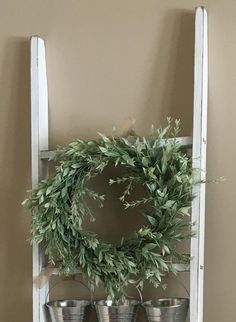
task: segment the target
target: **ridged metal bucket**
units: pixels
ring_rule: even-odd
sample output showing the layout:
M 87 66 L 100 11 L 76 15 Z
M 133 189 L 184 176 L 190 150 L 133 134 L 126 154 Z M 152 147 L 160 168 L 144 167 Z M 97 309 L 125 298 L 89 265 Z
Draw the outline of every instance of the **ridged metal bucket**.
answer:
M 185 298 L 166 298 L 164 299 L 158 299 L 145 302 L 141 305 L 144 307 L 145 311 L 146 320 L 149 322 L 184 322 L 186 321 L 189 305 L 189 299 Z
M 73 279 L 69 279 L 67 278 L 54 284 L 49 290 L 45 298 L 48 298 L 50 292 L 59 284 L 70 281 L 82 285 L 90 292 L 91 301 L 85 300 L 69 299 L 65 299 L 61 300 L 51 301 L 45 304 L 45 306 L 49 315 L 51 322 L 86 322 L 88 319 L 91 307 L 92 299 L 92 294 L 87 286 L 83 282 Z
M 46 307 L 48 308 L 50 316 L 52 322 L 84 322 L 88 320 L 88 318 L 90 307 L 90 302 L 85 300 L 56 300 L 58 301 L 54 301 L 46 303 Z
M 100 300 L 102 301 L 97 301 L 95 302 L 95 306 L 97 317 L 99 322 L 135 322 L 136 320 L 137 314 L 137 310 L 139 305 L 139 301 L 135 300 L 127 300 L 123 303 L 120 305 L 115 305 L 110 301 Z

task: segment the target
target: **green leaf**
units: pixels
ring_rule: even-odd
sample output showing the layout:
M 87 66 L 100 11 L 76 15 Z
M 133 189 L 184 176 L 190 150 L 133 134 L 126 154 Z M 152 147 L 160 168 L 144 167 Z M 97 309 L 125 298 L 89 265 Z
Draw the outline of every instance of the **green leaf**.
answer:
M 143 247 L 142 250 L 146 251 L 147 250 L 153 250 L 156 246 L 157 248 L 157 244 L 151 243 L 149 243 Z
M 190 207 L 183 207 L 179 209 L 178 212 L 182 214 L 182 215 L 186 215 L 189 216 L 190 214 L 189 213 Z
M 103 134 L 99 132 L 98 133 L 100 137 L 101 137 L 103 141 L 107 143 L 108 142 L 110 142 L 110 139 L 106 136 Z
M 42 194 L 39 199 L 39 204 L 42 204 L 44 201 L 44 196 Z
M 147 215 L 146 216 L 146 217 L 151 225 L 154 226 L 158 225 L 157 224 L 157 221 L 154 217 Z
M 101 251 L 99 254 L 99 262 L 101 262 L 103 258 L 103 255 Z
M 147 157 L 142 157 L 142 163 L 144 167 L 148 167 L 149 164 L 148 159 Z
M 67 194 L 67 187 L 64 187 L 61 192 L 61 197 L 64 198 Z
M 173 205 L 177 202 L 174 200 L 168 200 L 163 206 L 163 208 L 167 209 L 173 207 Z
M 53 188 L 53 186 L 49 186 L 46 191 L 46 196 L 48 196 L 51 192 Z
M 63 177 L 67 176 L 68 172 L 69 174 L 70 169 L 68 167 L 64 169 L 66 170 L 63 171 Z
M 104 153 L 105 154 L 109 151 L 104 147 L 99 147 L 100 151 Z
M 29 203 L 29 201 L 30 200 L 26 199 L 21 203 L 22 206 L 27 207 Z

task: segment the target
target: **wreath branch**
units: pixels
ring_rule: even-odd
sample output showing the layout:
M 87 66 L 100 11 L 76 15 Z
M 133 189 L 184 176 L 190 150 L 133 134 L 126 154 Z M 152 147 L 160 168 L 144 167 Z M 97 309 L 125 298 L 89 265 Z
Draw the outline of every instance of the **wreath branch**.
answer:
M 129 284 L 142 288 L 146 279 L 156 287 L 161 286 L 163 274 L 170 272 L 175 272 L 174 265 L 177 259 L 179 263 L 189 262 L 189 256 L 176 249 L 175 244 L 190 238 L 193 234 L 191 223 L 183 219 L 189 214 L 193 197 L 192 190 L 195 172 L 192 166 L 191 159 L 175 139 L 180 129 L 180 121 L 168 119 L 168 125 L 164 128 L 152 128 L 150 135 L 146 137 L 141 137 L 132 132 L 127 136 L 106 136 L 100 133 L 100 139 L 87 141 L 77 140 L 64 147 L 57 150 L 53 159 L 59 162 L 55 169 L 55 174 L 51 177 L 40 182 L 37 187 L 30 191 L 28 197 L 23 203 L 32 212 L 31 242 L 43 243 L 50 263 L 60 263 L 60 269 L 65 275 L 73 274 L 80 269 L 89 282 L 92 288 L 103 284 L 109 298 L 118 300 L 123 297 Z M 120 178 L 111 178 L 108 184 L 126 184 L 120 199 L 126 209 L 141 206 L 147 223 L 126 239 L 122 238 L 118 245 L 114 245 L 99 239 L 97 235 L 83 228 L 83 220 L 88 215 L 92 221 L 94 217 L 87 203 L 87 196 L 95 200 L 102 207 L 105 196 L 87 188 L 86 184 L 92 178 L 102 172 L 108 164 L 115 166 L 121 165 L 125 170 L 124 176 Z M 141 185 L 146 193 L 147 197 L 137 200 L 126 200 L 132 196 L 132 190 L 137 183 Z

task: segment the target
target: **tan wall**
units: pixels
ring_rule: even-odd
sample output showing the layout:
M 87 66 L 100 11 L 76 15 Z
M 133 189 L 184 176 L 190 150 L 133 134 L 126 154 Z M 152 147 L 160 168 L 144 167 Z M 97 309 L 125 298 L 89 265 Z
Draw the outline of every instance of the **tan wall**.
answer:
M 160 124 L 168 114 L 183 119 L 184 132 L 188 133 L 191 127 L 192 107 L 194 8 L 200 2 L 192 0 L 125 0 L 40 0 L 0 0 L 0 168 L 1 172 L 0 189 L 1 210 L 0 241 L 0 322 L 31 322 L 31 249 L 27 242 L 30 219 L 20 205 L 30 184 L 30 108 L 29 85 L 29 36 L 36 34 L 41 35 L 46 41 L 49 85 L 50 115 L 50 144 L 52 148 L 75 137 L 93 137 L 97 131 L 108 133 L 113 125 L 122 128 L 129 118 L 137 118 L 136 130 L 145 133 L 151 124 Z M 225 175 L 228 181 L 220 185 L 209 185 L 207 191 L 206 230 L 205 322 L 235 322 L 235 273 L 236 257 L 234 249 L 236 244 L 235 187 L 236 173 L 235 169 L 234 132 L 236 121 L 235 99 L 236 91 L 236 0 L 202 0 L 209 13 L 209 45 L 210 49 L 208 171 L 208 178 Z

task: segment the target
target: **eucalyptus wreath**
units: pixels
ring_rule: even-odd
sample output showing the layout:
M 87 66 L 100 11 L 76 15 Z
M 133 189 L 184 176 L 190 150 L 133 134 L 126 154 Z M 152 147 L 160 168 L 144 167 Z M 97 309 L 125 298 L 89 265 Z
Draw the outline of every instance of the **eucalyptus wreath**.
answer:
M 193 196 L 192 190 L 194 174 L 191 159 L 176 139 L 180 130 L 180 121 L 168 119 L 168 125 L 164 128 L 153 128 L 147 137 L 141 137 L 133 133 L 126 137 L 116 134 L 110 137 L 100 134 L 100 140 L 77 140 L 62 148 L 58 149 L 52 159 L 57 162 L 54 175 L 40 182 L 37 187 L 30 191 L 29 196 L 23 203 L 32 212 L 31 241 L 38 244 L 43 244 L 50 263 L 54 265 L 59 263 L 60 269 L 63 273 L 72 274 L 79 268 L 92 287 L 103 284 L 108 297 L 115 299 L 121 298 L 125 293 L 126 288 L 130 283 L 142 288 L 146 279 L 156 287 L 161 284 L 163 274 L 170 272 L 176 273 L 174 263 L 189 263 L 189 255 L 178 250 L 177 243 L 187 239 L 193 235 L 191 222 L 184 219 L 189 213 Z M 110 179 L 109 184 L 125 184 L 125 188 L 119 200 L 124 204 L 124 209 L 142 207 L 146 223 L 129 237 L 120 241 L 117 245 L 102 240 L 94 233 L 86 230 L 83 226 L 83 221 L 87 215 L 91 221 L 95 219 L 87 201 L 88 197 L 98 202 L 101 208 L 105 197 L 87 187 L 87 183 L 91 178 L 101 173 L 108 164 L 116 167 L 120 165 L 124 168 L 125 173 L 122 177 Z M 137 200 L 130 201 L 131 190 L 138 184 L 146 191 L 146 196 Z

